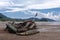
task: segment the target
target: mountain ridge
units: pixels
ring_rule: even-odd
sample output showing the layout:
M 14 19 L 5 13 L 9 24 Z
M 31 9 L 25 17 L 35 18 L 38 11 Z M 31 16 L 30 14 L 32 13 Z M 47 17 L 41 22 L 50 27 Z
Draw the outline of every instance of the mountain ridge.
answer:
M 47 18 L 39 18 L 41 19 L 37 18 L 29 18 L 25 20 L 31 20 L 40 21 L 44 21 L 48 22 L 49 21 L 50 22 L 55 21 L 55 20 Z
M 8 20 L 13 21 L 19 21 L 30 20 L 34 20 L 35 19 L 35 21 L 48 21 L 46 22 L 51 21 L 49 22 L 54 21 L 55 21 L 55 20 L 47 18 L 43 18 L 39 19 L 40 18 L 33 18 L 33 17 L 26 19 L 15 19 L 7 17 L 1 13 L 0 14 L 0 21 L 10 21 Z

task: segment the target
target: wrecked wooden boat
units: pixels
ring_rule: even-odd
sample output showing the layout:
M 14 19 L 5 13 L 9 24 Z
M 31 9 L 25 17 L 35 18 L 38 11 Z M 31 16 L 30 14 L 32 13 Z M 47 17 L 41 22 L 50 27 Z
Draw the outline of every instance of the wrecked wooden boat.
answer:
M 16 23 L 14 22 L 10 23 L 10 22 L 7 24 L 5 25 L 7 26 L 5 30 L 6 30 L 10 33 L 14 33 L 20 35 L 29 35 L 39 33 L 39 31 L 37 29 L 36 23 L 30 20 L 29 21 L 25 21 L 21 23 Z

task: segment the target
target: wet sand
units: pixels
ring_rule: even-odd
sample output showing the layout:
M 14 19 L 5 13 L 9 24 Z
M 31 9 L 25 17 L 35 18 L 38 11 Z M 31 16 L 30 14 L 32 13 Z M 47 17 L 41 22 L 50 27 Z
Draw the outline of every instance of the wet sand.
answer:
M 55 22 L 55 24 L 46 22 L 36 22 L 39 29 L 37 29 L 41 32 L 33 35 L 26 36 L 22 36 L 14 34 L 11 34 L 6 31 L 3 30 L 7 27 L 6 26 L 7 22 L 0 22 L 0 40 L 60 40 L 60 24 L 58 22 L 57 26 Z

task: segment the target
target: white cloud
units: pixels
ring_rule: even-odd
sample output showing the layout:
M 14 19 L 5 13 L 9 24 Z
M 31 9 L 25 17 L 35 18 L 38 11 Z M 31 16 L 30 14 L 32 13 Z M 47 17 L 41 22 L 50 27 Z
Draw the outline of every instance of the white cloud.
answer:
M 48 18 L 53 19 L 57 21 L 60 21 L 60 14 L 56 15 L 52 15 L 54 14 L 54 12 L 42 13 L 43 12 L 33 11 L 27 11 L 33 15 L 35 15 L 37 12 L 38 14 L 37 18 Z
M 26 6 L 26 8 L 28 8 L 28 9 L 49 9 L 49 8 L 57 8 L 57 7 L 60 7 L 60 0 L 38 0 L 36 1 L 36 0 L 26 0 L 24 3 L 22 2 L 23 5 Z M 17 3 L 16 5 L 15 3 L 13 5 L 17 6 L 20 5 L 20 4 Z M 13 2 L 12 3 L 13 3 Z
M 27 10 L 24 8 L 8 8 L 12 10 L 10 10 L 4 11 L 7 12 L 15 12 Z
M 9 2 L 0 2 L 0 8 L 5 8 L 9 6 L 10 5 Z
M 28 6 L 27 8 L 32 9 L 45 9 L 56 8 L 60 7 L 60 3 L 58 1 L 57 3 L 51 2 L 46 2 L 48 3 L 38 4 L 33 4 Z
M 14 0 L 15 2 L 17 2 L 17 3 L 14 3 L 13 0 L 5 0 L 5 1 L 4 0 L 0 1 L 0 9 L 4 10 L 2 8 L 7 8 L 8 9 L 12 7 L 15 7 L 15 9 L 12 8 L 10 11 L 13 11 L 14 10 L 14 13 L 15 11 L 19 11 L 20 10 L 20 11 L 23 11 L 23 10 L 28 10 L 28 9 L 50 9 L 50 8 L 57 8 L 60 7 L 60 0 L 38 0 L 36 1 L 36 0 L 26 0 L 26 1 L 20 0 L 20 1 L 19 0 Z M 23 8 L 18 8 L 18 7 L 23 7 Z M 22 2 L 22 3 L 19 3 L 19 2 Z M 15 6 L 17 6 L 16 8 Z M 19 1 L 19 2 L 18 1 Z M 24 2 L 24 3 L 23 3 Z M 17 10 L 16 10 L 17 9 Z
M 53 19 L 57 21 L 59 21 L 60 19 L 60 14 L 56 15 L 53 15 L 53 11 L 52 13 L 42 14 L 44 18 L 48 18 Z
M 26 0 L 25 2 L 21 0 L 21 1 L 19 1 L 20 2 L 22 1 L 22 3 L 18 3 L 18 0 L 17 3 L 14 3 L 13 0 L 10 1 L 10 0 L 7 1 L 7 0 L 6 1 L 3 0 L 3 1 L 0 1 L 0 6 L 3 6 L 4 7 L 4 6 L 8 6 L 9 7 L 9 6 L 25 6 L 26 8 L 28 8 L 28 9 L 49 9 L 49 8 L 57 8 L 57 7 L 60 7 L 60 0 L 41 0 L 40 1 L 38 0 L 36 1 L 36 0 Z M 16 0 L 14 0 L 15 2 Z M 24 3 L 23 3 L 24 2 Z

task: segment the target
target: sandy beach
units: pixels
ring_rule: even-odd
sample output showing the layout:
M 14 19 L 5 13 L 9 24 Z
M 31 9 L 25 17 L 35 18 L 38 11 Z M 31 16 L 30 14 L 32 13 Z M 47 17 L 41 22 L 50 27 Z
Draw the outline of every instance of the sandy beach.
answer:
M 52 22 L 36 22 L 38 30 L 41 32 L 33 35 L 23 36 L 22 36 L 14 34 L 11 34 L 6 31 L 3 30 L 7 27 L 6 26 L 7 22 L 0 22 L 0 40 L 60 40 L 60 25 L 58 21 L 58 23 L 54 22 L 56 23 Z

